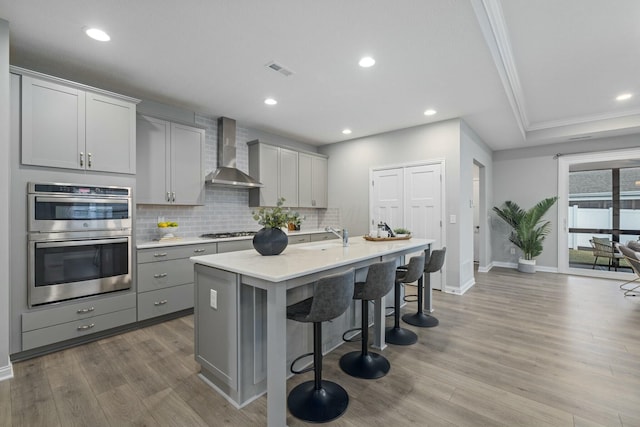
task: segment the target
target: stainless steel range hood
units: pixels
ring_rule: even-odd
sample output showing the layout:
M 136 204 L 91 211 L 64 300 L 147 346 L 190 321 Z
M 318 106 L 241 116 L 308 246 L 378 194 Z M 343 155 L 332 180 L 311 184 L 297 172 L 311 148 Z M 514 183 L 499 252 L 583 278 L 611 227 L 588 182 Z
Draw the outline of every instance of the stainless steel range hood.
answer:
M 236 168 L 236 121 L 232 119 L 221 116 L 218 120 L 218 169 L 212 172 L 206 176 L 206 183 L 213 185 L 220 186 L 238 188 L 256 188 L 264 186 L 260 182 L 247 174 Z

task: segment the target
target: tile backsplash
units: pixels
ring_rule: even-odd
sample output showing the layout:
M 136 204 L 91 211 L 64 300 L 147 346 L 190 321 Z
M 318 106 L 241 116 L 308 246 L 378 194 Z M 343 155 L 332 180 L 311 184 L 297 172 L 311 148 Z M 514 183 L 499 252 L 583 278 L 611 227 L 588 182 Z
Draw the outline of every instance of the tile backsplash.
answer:
M 179 223 L 177 235 L 183 237 L 195 237 L 205 233 L 212 233 L 232 231 L 257 231 L 260 227 L 252 217 L 253 208 L 248 206 L 248 190 L 205 186 L 204 206 L 180 206 L 136 205 L 136 238 L 138 242 L 149 241 L 160 237 L 157 225 L 158 217 L 164 217 L 166 221 L 174 221 Z M 204 162 L 206 174 L 217 168 L 217 119 L 197 114 L 195 118 L 196 125 L 206 128 L 206 136 L 204 154 Z M 339 209 L 333 208 L 324 209 L 296 208 L 295 210 L 305 217 L 300 229 L 313 230 L 330 226 L 340 226 Z M 248 147 L 246 143 L 250 140 L 250 130 L 238 126 L 236 136 L 238 143 L 236 157 L 238 169 L 248 173 Z

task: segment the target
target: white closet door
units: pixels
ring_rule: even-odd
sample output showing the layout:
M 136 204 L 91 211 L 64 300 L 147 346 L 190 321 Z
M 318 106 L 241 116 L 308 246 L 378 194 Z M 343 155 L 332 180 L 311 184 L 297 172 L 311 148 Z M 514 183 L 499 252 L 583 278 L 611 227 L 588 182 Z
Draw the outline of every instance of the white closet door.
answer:
M 441 249 L 442 243 L 441 168 L 441 164 L 430 164 L 404 168 L 404 180 L 405 186 L 404 193 L 405 227 L 409 229 L 414 237 L 435 240 L 432 249 Z M 442 272 L 431 274 L 432 289 L 442 289 Z
M 380 221 L 386 222 L 392 228 L 405 227 L 404 220 L 404 203 L 403 199 L 404 193 L 404 183 L 403 168 L 395 168 L 397 169 L 377 170 L 373 171 L 370 229 L 375 228 Z

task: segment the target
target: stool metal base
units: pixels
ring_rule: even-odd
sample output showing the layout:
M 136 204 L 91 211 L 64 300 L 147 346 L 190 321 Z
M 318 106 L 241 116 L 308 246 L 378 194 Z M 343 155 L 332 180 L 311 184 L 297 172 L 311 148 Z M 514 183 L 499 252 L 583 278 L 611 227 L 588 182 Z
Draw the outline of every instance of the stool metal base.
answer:
M 339 385 L 330 381 L 322 380 L 320 389 L 316 389 L 314 381 L 310 381 L 304 382 L 295 387 L 289 394 L 288 399 L 288 408 L 292 415 L 302 420 L 317 423 L 329 422 L 343 415 L 346 410 L 349 403 L 349 397 L 345 389 Z
M 425 314 L 421 312 L 419 312 L 412 314 L 406 314 L 402 316 L 402 320 L 407 323 L 414 326 L 426 328 L 433 327 L 437 326 L 439 323 L 438 319 L 432 316 Z
M 411 345 L 417 342 L 417 335 L 413 332 L 403 328 L 395 327 L 387 327 L 385 334 L 385 342 L 390 344 L 399 345 Z
M 384 356 L 376 353 L 370 353 L 364 354 L 359 351 L 353 351 L 342 356 L 339 363 L 342 370 L 346 373 L 354 377 L 365 379 L 376 379 L 384 376 L 390 371 L 390 364 Z

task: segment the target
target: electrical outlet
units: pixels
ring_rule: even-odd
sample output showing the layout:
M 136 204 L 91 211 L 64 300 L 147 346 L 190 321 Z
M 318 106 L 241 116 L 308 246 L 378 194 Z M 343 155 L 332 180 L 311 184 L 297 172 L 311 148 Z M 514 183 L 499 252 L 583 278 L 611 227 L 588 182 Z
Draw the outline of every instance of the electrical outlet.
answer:
M 513 246 L 511 249 L 510 247 L 510 251 L 511 255 L 515 255 L 516 254 L 516 250 Z
M 212 289 L 210 291 L 210 307 L 217 310 L 217 291 Z

